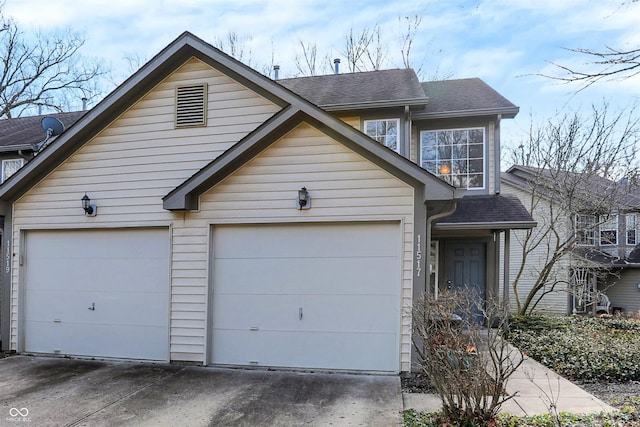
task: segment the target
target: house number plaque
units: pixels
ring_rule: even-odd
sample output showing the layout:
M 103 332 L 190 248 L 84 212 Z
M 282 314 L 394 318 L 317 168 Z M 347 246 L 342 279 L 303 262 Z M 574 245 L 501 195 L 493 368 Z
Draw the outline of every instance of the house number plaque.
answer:
M 11 251 L 10 244 L 11 242 L 8 238 L 6 245 L 6 261 L 5 272 L 8 273 L 10 272 Z
M 422 257 L 421 244 L 421 235 L 419 234 L 417 235 L 416 256 L 416 267 L 417 277 L 420 277 L 421 273 L 421 261 Z

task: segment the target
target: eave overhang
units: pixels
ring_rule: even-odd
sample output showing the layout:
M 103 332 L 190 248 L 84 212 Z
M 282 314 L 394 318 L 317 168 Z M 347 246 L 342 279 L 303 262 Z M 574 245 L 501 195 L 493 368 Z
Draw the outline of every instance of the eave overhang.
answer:
M 10 145 L 0 146 L 0 152 L 10 152 L 24 150 L 29 150 L 29 151 L 33 150 L 33 146 L 30 144 L 16 144 L 14 145 Z
M 412 112 L 412 120 L 431 119 L 445 119 L 467 117 L 496 116 L 500 116 L 503 118 L 513 118 L 519 113 L 519 107 L 512 108 L 499 108 L 491 109 L 493 108 L 469 110 L 450 111 L 432 112 L 416 111 Z
M 435 224 L 434 229 L 440 231 L 472 230 L 484 230 L 488 229 L 495 230 L 502 230 L 523 229 L 521 230 L 531 229 L 537 226 L 537 221 L 529 221 L 527 222 L 488 222 L 466 223 L 439 223 Z
M 336 112 L 339 111 L 348 111 L 361 110 L 385 108 L 393 108 L 409 106 L 412 111 L 420 111 L 417 109 L 426 107 L 428 102 L 428 98 L 412 98 L 412 99 L 381 101 L 362 102 L 352 103 L 345 103 L 326 105 L 320 105 L 320 107 L 326 111 Z

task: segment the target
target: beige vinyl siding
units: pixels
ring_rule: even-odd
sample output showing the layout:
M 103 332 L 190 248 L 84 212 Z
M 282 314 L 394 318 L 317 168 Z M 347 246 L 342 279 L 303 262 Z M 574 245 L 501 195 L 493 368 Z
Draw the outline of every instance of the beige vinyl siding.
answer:
M 208 257 L 208 240 L 200 237 L 209 235 L 211 224 L 355 221 L 400 221 L 403 228 L 403 249 L 402 306 L 411 306 L 412 290 L 413 229 L 414 189 L 309 125 L 303 123 L 256 157 L 202 196 L 200 200 L 200 212 L 186 213 L 183 228 L 192 230 L 192 234 L 174 235 L 174 244 L 188 248 L 193 252 L 182 261 L 174 259 L 174 285 L 177 281 L 176 274 L 183 269 L 182 263 L 197 261 L 202 268 L 200 275 L 206 276 L 206 264 Z M 410 371 L 411 325 L 409 316 L 403 312 L 401 338 L 401 370 Z M 300 211 L 295 206 L 297 191 L 303 186 L 307 187 L 311 197 L 311 209 Z
M 529 254 L 518 286 L 519 299 L 524 302 L 541 270 L 551 255 L 547 244 L 542 244 Z M 510 306 L 512 311 L 516 311 L 516 301 L 514 292 L 511 286 L 522 264 L 522 243 L 526 235 L 526 230 L 512 230 L 511 235 L 510 268 L 510 279 L 509 283 L 510 295 Z M 568 296 L 566 287 L 558 285 L 554 291 L 544 296 L 536 308 L 537 312 L 556 314 L 567 314 L 567 300 Z M 531 195 L 503 181 L 501 187 L 502 193 L 516 195 L 520 200 L 527 210 L 531 212 Z M 533 233 L 541 233 L 549 215 L 549 208 L 541 203 L 533 213 L 533 219 L 539 224 L 533 229 Z M 569 277 L 569 267 L 568 260 L 560 260 L 551 276 L 566 282 Z M 504 240 L 501 238 L 501 253 L 504 253 Z M 500 267 L 500 275 L 501 281 L 503 276 L 503 263 Z M 501 284 L 501 296 L 503 288 Z M 549 245 L 554 244 L 549 241 Z
M 605 293 L 608 297 L 611 303 L 611 309 L 618 308 L 624 308 L 624 314 L 640 314 L 640 288 L 637 287 L 640 283 L 640 269 L 634 268 L 628 268 L 620 272 L 620 277 L 615 277 L 611 276 L 609 281 L 604 285 L 599 285 L 599 290 Z
M 341 120 L 347 124 L 359 130 L 361 130 L 360 123 L 361 125 L 361 118 L 358 116 L 351 116 L 347 117 L 337 117 Z
M 184 229 L 183 214 L 168 212 L 162 208 L 162 197 L 253 130 L 278 111 L 279 107 L 193 57 L 154 88 L 27 193 L 14 206 L 13 252 L 18 252 L 22 230 L 34 228 L 103 228 L 149 226 L 170 226 L 176 242 L 172 255 L 171 302 L 171 360 L 203 361 L 206 297 L 206 260 L 188 259 L 194 248 L 206 244 L 207 235 L 199 235 L 200 230 Z M 175 86 L 207 83 L 207 127 L 175 129 L 174 120 Z M 11 332 L 12 336 L 11 349 L 17 349 L 19 264 L 16 256 L 13 261 Z M 84 217 L 79 200 L 86 192 L 98 206 L 98 216 L 90 218 Z M 191 239 L 189 244 L 183 243 L 186 238 Z

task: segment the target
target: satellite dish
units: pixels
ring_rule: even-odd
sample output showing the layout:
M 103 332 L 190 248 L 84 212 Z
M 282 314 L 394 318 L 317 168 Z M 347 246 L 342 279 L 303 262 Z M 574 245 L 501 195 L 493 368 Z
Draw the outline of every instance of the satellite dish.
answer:
M 41 125 L 46 134 L 45 139 L 41 142 L 36 144 L 32 144 L 32 147 L 35 152 L 38 152 L 47 141 L 51 138 L 60 135 L 64 130 L 64 126 L 62 122 L 54 117 L 47 116 L 41 119 Z
M 60 121 L 54 117 L 44 117 L 41 121 L 41 125 L 43 129 L 46 133 L 48 138 L 59 135 L 64 131 L 64 126 L 61 121 Z

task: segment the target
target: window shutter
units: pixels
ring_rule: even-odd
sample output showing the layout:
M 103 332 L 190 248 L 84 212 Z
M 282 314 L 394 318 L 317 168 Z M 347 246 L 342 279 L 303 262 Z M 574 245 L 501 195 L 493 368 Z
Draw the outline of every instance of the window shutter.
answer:
M 206 99 L 207 87 L 205 83 L 204 85 L 178 87 L 176 90 L 176 127 L 202 126 L 206 125 Z

